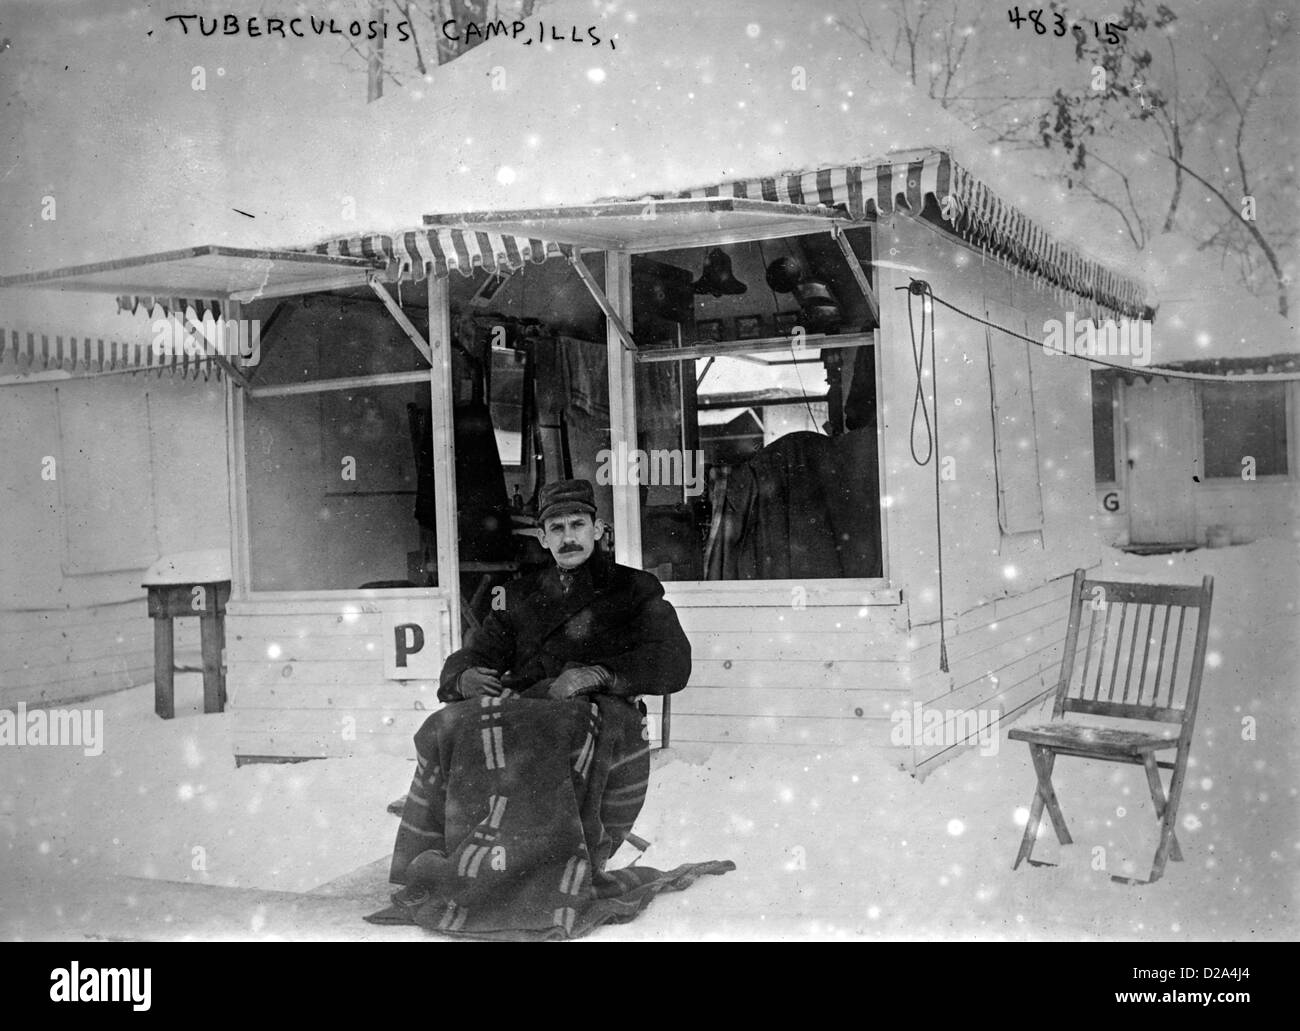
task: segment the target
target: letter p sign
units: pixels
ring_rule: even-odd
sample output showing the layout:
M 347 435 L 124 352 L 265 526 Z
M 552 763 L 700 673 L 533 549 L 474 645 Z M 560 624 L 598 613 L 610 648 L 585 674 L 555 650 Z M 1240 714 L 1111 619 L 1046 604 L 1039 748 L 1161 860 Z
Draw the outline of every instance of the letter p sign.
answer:
M 394 629 L 394 653 L 396 666 L 401 669 L 408 668 L 407 659 L 409 655 L 422 651 L 425 641 L 423 629 L 418 624 L 412 623 L 398 624 Z
M 384 613 L 382 648 L 384 655 L 384 678 L 390 680 L 438 680 L 445 656 L 445 643 L 439 629 L 446 615 L 418 601 L 394 599 Z

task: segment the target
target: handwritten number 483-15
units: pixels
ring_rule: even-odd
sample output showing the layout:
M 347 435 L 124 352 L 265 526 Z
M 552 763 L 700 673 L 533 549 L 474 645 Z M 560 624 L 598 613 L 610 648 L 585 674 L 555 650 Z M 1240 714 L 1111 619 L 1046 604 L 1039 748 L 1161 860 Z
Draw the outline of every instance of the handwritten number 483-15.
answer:
M 1067 29 L 1075 29 L 1079 32 L 1084 31 L 1076 24 L 1068 24 L 1060 12 L 1051 12 L 1052 24 L 1050 28 L 1043 20 L 1044 11 L 1040 9 L 1029 9 L 1027 17 L 1020 14 L 1018 6 L 1008 10 L 1009 21 L 1019 30 L 1026 23 L 1032 26 L 1035 33 L 1039 35 L 1045 35 L 1049 32 L 1058 38 L 1067 35 Z M 1098 39 L 1104 38 L 1109 45 L 1118 45 L 1121 41 L 1118 33 L 1127 31 L 1127 26 L 1109 22 L 1099 23 L 1093 20 L 1094 37 Z

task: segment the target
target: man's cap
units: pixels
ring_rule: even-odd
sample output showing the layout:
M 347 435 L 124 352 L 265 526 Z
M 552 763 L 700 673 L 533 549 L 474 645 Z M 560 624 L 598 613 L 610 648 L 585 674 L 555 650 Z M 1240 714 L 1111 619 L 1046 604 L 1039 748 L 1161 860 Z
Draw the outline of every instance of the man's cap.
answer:
M 540 489 L 538 520 L 543 524 L 547 518 L 578 512 L 586 512 L 594 517 L 597 511 L 592 484 L 586 479 L 569 479 L 546 484 Z

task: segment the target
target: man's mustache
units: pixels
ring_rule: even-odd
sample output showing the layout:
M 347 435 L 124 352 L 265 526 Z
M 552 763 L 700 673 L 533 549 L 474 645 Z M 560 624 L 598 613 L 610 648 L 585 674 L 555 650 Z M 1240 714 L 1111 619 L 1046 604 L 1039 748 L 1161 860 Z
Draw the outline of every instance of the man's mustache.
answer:
M 559 553 L 564 554 L 569 553 L 582 552 L 583 548 L 579 545 L 575 544 L 564 545 L 559 549 Z

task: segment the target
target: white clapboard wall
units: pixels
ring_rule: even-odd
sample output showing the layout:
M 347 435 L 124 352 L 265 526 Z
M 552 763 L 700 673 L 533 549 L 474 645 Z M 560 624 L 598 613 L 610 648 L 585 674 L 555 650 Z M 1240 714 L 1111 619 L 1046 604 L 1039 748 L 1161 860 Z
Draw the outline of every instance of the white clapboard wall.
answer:
M 436 674 L 449 651 L 448 611 L 445 599 L 420 591 L 390 591 L 324 598 L 290 598 L 231 601 L 226 615 L 228 709 L 232 715 L 236 758 L 300 758 L 374 754 L 413 755 L 412 734 L 438 705 Z M 418 619 L 424 629 L 424 646 L 420 655 L 426 676 L 393 680 L 394 624 Z

